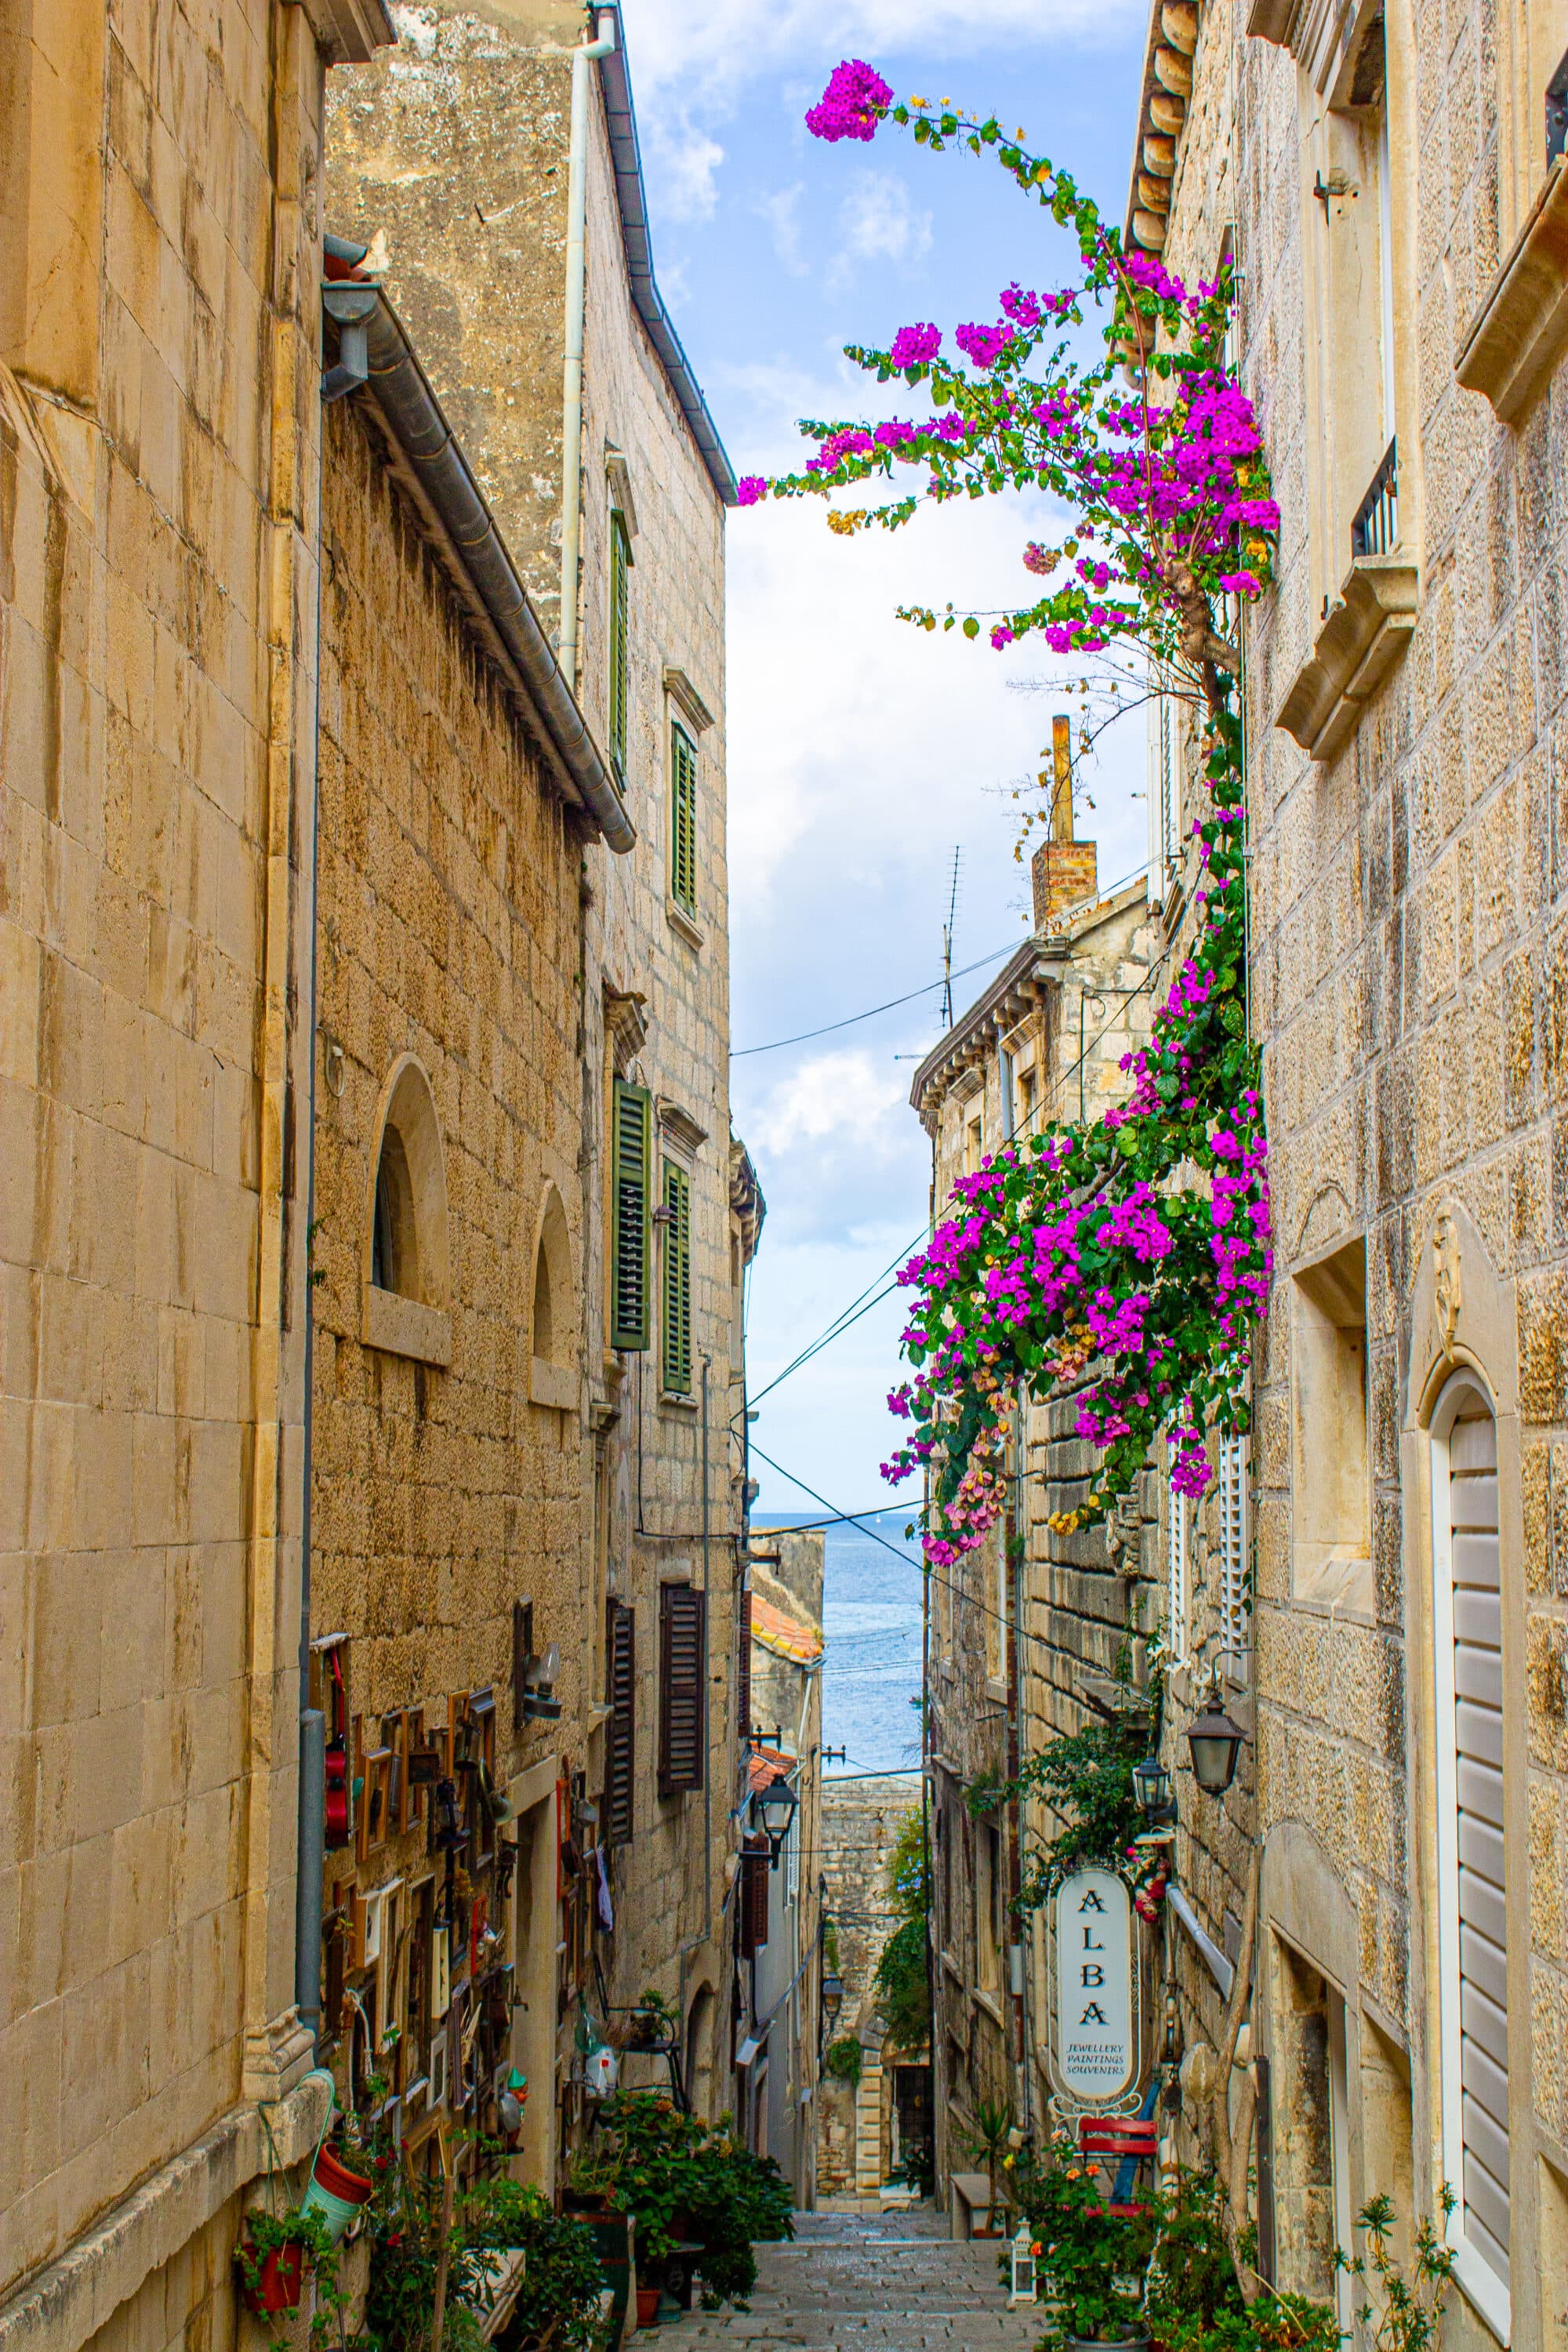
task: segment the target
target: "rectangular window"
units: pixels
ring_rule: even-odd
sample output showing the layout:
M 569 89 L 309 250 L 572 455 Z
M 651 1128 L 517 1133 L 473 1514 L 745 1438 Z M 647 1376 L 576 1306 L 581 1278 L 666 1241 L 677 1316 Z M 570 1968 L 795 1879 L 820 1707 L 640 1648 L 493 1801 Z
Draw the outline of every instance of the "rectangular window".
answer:
M 995 1823 L 985 1822 L 980 1825 L 977 1853 L 978 1881 L 976 1891 L 976 1983 L 981 1990 L 994 1993 L 999 1990 L 1001 1979 L 1001 1941 L 1002 1864 L 1000 1834 Z
M 1186 1560 L 1188 1536 L 1188 1496 L 1168 1489 L 1166 1498 L 1167 1520 L 1167 1565 L 1166 1633 L 1167 1665 L 1184 1664 L 1187 1654 L 1187 1618 Z
M 1373 1600 L 1371 1555 L 1365 1245 L 1360 1236 L 1329 1257 L 1299 1271 L 1293 1281 L 1291 1347 L 1293 1477 L 1292 1570 L 1297 1598 L 1372 1612 Z
M 667 1584 L 660 1589 L 659 1723 L 658 1787 L 661 1798 L 700 1790 L 703 1787 L 706 1755 L 705 1660 L 706 1647 L 706 1593 L 685 1585 Z
M 1505 2343 L 1510 2319 L 1511 2171 L 1509 2130 L 1508 1906 L 1504 1832 L 1504 1694 L 1497 1433 L 1486 1399 L 1463 1373 L 1440 1401 L 1434 1421 L 1432 1496 L 1439 1886 L 1440 2070 L 1445 2174 L 1459 2194 L 1458 2276 Z
M 686 1170 L 668 1159 L 664 1166 L 664 1204 L 668 1212 L 664 1241 L 664 1313 L 662 1359 L 662 1388 L 670 1394 L 683 1396 L 690 1392 L 692 1371 L 690 1277 L 690 1181 Z
M 636 1667 L 634 1611 L 613 1598 L 607 1603 L 606 1639 L 606 1700 L 611 1711 L 606 1727 L 605 1840 L 611 1846 L 630 1843 L 634 1828 Z
M 767 1943 L 771 1853 L 766 1834 L 759 1834 L 745 1841 L 741 1856 L 742 1875 L 738 1910 L 740 1957 L 751 1958 Z
M 1221 1549 L 1221 1644 L 1233 1678 L 1245 1682 L 1250 1648 L 1251 1607 L 1247 1502 L 1247 1442 L 1245 1437 L 1222 1438 L 1219 1452 L 1218 1512 Z
M 610 523 L 609 698 L 609 751 L 619 778 L 625 782 L 627 755 L 629 693 L 629 572 L 632 562 L 630 541 L 625 520 L 618 512 L 612 512 Z
M 671 722 L 669 885 L 671 898 L 686 912 L 695 917 L 697 898 L 696 863 L 697 750 L 684 729 L 677 722 Z
M 612 1128 L 611 1346 L 622 1349 L 646 1349 L 649 1345 L 648 1261 L 650 1255 L 652 1105 L 648 1090 L 616 1078 L 613 1088 Z

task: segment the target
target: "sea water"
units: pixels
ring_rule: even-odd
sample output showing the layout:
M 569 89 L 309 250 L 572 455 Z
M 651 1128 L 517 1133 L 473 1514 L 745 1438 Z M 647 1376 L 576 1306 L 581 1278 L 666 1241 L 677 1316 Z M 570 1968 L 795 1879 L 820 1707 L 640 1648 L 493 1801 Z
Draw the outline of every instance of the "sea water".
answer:
M 908 1507 L 894 1507 L 859 1520 L 831 1525 L 825 1531 L 823 1748 L 848 1751 L 825 1767 L 824 1778 L 918 1769 L 920 1756 L 919 1699 L 921 1670 L 921 1574 L 918 1542 L 904 1537 L 910 1515 Z M 802 1524 L 790 1514 L 753 1514 L 752 1529 Z

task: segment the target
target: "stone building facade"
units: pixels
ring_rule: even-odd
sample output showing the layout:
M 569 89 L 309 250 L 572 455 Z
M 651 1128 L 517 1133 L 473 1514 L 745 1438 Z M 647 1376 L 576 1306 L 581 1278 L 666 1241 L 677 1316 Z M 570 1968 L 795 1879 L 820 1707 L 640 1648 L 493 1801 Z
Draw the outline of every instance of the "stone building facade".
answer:
M 586 1616 L 597 1646 L 581 1668 L 591 1707 L 578 1769 L 588 1803 L 607 1810 L 615 1930 L 602 1956 L 612 2013 L 653 1988 L 680 2013 L 687 2074 L 712 2111 L 731 2104 L 735 1829 L 743 1759 L 737 1713 L 745 1502 L 733 1394 L 741 1386 L 739 1294 L 763 1209 L 730 1139 L 723 685 L 724 512 L 734 480 L 653 278 L 621 18 L 557 0 L 509 3 L 479 16 L 450 6 L 400 12 L 398 51 L 345 79 L 331 111 L 330 196 L 333 226 L 370 246 L 618 788 L 636 847 L 585 870 L 575 1035 L 581 1100 L 557 1139 L 574 1282 L 584 1305 L 581 1372 L 588 1433 Z M 631 1797 L 606 1792 L 628 1770 Z
M 858 2050 L 858 2073 L 853 2080 L 828 2068 L 821 2078 L 817 2105 L 816 2189 L 821 2200 L 848 2197 L 875 2200 L 930 2139 L 930 2052 L 889 2049 L 876 1987 L 877 1967 L 899 1917 L 889 1884 L 895 1849 L 907 1822 L 921 1819 L 920 1788 L 907 1777 L 887 1776 L 825 1780 L 821 1808 L 823 1904 L 831 1936 L 825 1955 L 840 1978 L 842 2005 L 837 2021 L 823 2027 L 826 2045 L 852 2041 Z
M 1407 2228 L 1452 2185 L 1458 2263 L 1447 2341 L 1561 2346 L 1568 2245 L 1564 1882 L 1564 1612 L 1555 1492 L 1563 1418 L 1561 997 L 1563 464 L 1562 94 L 1568 16 L 1560 6 L 1252 4 L 1153 10 L 1131 229 L 1182 275 L 1208 275 L 1229 243 L 1241 287 L 1237 352 L 1260 420 L 1283 517 L 1277 585 L 1248 616 L 1245 641 L 1255 1026 L 1262 1042 L 1277 1231 L 1276 1283 L 1258 1373 L 1251 1496 L 1256 1781 L 1232 1808 L 1230 1880 L 1255 1844 L 1262 1880 L 1247 2071 L 1273 2113 L 1258 2130 L 1260 2264 L 1282 2284 L 1332 2294 L 1331 2252 L 1369 2195 L 1391 2193 Z M 1211 1940 L 1223 1941 L 1219 1885 L 1193 1887 Z M 1183 1830 L 1177 1884 L 1201 1869 Z
M 1054 1732 L 1077 1728 L 1117 1699 L 1114 1675 L 1125 1642 L 1136 1670 L 1155 1624 L 1157 1539 L 1147 1508 L 1111 1532 L 1060 1534 L 1047 1521 L 1072 1509 L 1087 1485 L 1089 1449 L 1070 1434 L 1072 1407 L 1025 1405 L 1014 1442 L 1010 1509 L 984 1545 L 928 1577 L 927 1761 L 933 1885 L 933 2098 L 938 2189 L 974 2169 L 972 2137 L 980 2103 L 1010 2105 L 1020 2131 L 1047 2126 L 1056 2091 L 1048 2048 L 1048 1920 L 1017 1901 L 1053 1822 L 1037 1801 L 984 1803 L 984 1785 L 1003 1786 Z M 1125 1093 L 1121 1057 L 1145 1037 L 1165 944 L 1142 877 L 1100 899 L 1094 845 L 1074 842 L 1067 721 L 1058 719 L 1052 834 L 1034 856 L 1035 932 L 917 1070 L 910 1100 L 933 1140 L 933 1213 L 939 1217 L 956 1181 L 1048 1119 L 1092 1117 Z
M 284 2164 L 309 2150 L 323 2113 L 296 2005 L 294 1916 L 307 1261 L 304 1185 L 314 799 L 321 140 L 326 63 L 367 57 L 390 32 L 376 0 L 124 10 L 84 1 L 9 10 L 0 43 L 0 1255 L 7 1802 L 0 1848 L 0 2049 L 8 2087 L 0 2183 L 0 2338 L 71 2347 L 233 2341 L 232 2257 L 242 2204 L 268 2164 L 258 2100 Z

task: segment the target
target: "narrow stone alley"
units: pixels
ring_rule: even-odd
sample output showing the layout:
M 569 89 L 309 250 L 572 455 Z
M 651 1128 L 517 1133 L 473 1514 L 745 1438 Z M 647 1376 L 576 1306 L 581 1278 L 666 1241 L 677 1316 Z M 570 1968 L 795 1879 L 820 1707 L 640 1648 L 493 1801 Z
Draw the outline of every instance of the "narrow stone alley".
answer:
M 806 2352 L 837 2352 L 837 2347 L 884 2347 L 884 2352 L 1025 2352 L 1038 2342 L 1044 2319 L 1037 2308 L 1009 2309 L 1001 2272 L 1002 2245 L 994 2240 L 955 2242 L 949 2237 L 946 2218 L 928 2209 L 881 2214 L 834 2210 L 796 2214 L 794 2242 L 757 2247 L 758 2282 L 749 2311 L 694 2312 L 660 2331 L 665 2347 L 750 2346 L 762 2352 L 786 2346 Z

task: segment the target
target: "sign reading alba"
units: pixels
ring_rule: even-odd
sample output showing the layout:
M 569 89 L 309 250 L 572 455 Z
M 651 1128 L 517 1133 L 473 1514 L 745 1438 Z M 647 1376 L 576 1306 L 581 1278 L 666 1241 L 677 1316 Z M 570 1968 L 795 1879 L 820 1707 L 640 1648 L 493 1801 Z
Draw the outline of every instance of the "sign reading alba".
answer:
M 1136 2067 L 1131 1911 L 1128 1885 L 1116 1873 L 1101 1868 L 1085 1868 L 1062 1879 L 1056 1895 L 1056 2054 L 1061 2088 L 1070 2095 L 1097 2101 L 1117 2096 L 1131 2083 Z

